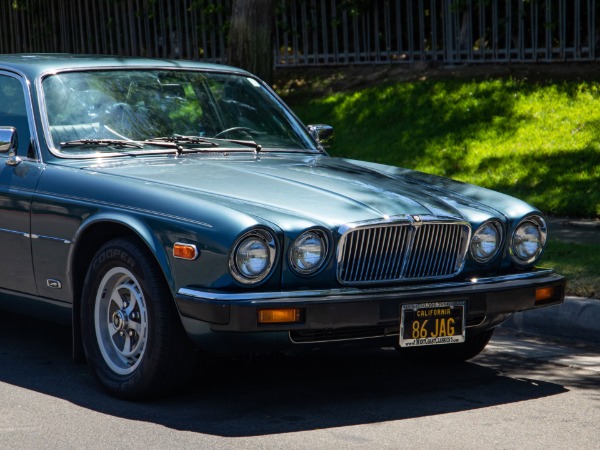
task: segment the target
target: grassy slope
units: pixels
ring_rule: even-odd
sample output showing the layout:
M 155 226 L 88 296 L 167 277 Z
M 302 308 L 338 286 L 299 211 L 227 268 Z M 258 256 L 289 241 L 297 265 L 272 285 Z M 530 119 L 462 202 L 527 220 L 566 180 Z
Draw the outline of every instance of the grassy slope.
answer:
M 541 265 L 555 268 L 557 272 L 567 277 L 568 282 L 567 289 L 568 295 L 573 295 L 583 297 L 600 298 L 600 275 L 598 269 L 600 266 L 600 245 L 587 245 L 566 243 L 554 240 L 550 237 L 547 247 L 541 261 Z
M 390 77 L 363 82 L 361 86 L 340 82 L 353 76 L 338 71 L 325 76 L 321 73 L 314 77 L 280 80 L 280 91 L 305 123 L 328 123 L 336 128 L 336 143 L 330 151 L 332 155 L 368 160 L 425 171 L 480 185 L 524 199 L 549 214 L 577 217 L 600 217 L 600 82 L 576 80 L 551 81 L 542 74 L 536 82 L 510 76 L 472 78 L 445 76 L 411 76 L 399 82 Z M 600 267 L 600 246 L 576 246 L 551 240 L 542 261 L 543 265 L 554 267 L 570 279 L 568 294 L 600 298 L 600 284 L 596 267 Z
M 336 128 L 336 142 L 330 153 L 334 155 L 368 160 L 420 170 L 480 185 L 519 197 L 554 215 L 600 217 L 600 83 L 565 83 L 558 85 L 534 85 L 521 81 L 497 79 L 482 81 L 445 80 L 420 81 L 373 87 L 350 93 L 338 93 L 305 102 L 295 102 L 293 107 L 305 123 L 330 123 Z

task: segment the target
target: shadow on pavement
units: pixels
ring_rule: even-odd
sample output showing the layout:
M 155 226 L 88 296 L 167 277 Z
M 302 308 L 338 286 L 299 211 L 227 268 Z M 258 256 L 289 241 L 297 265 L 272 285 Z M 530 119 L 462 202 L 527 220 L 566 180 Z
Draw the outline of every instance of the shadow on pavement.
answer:
M 571 219 L 556 217 L 548 217 L 547 220 L 550 238 L 565 242 L 574 243 L 585 245 L 589 244 L 600 245 L 600 221 L 592 219 Z
M 70 329 L 49 323 L 2 312 L 0 319 L 0 382 L 39 392 L 108 415 L 159 424 L 174 429 L 227 437 L 256 436 L 361 424 L 369 424 L 464 411 L 557 395 L 568 391 L 563 385 L 532 379 L 506 377 L 498 370 L 471 363 L 442 367 L 431 365 L 408 365 L 391 349 L 352 352 L 316 352 L 295 357 L 278 356 L 260 357 L 250 360 L 215 359 L 203 363 L 194 377 L 196 381 L 174 396 L 152 402 L 132 403 L 111 398 L 99 388 L 86 365 L 76 365 L 71 359 Z

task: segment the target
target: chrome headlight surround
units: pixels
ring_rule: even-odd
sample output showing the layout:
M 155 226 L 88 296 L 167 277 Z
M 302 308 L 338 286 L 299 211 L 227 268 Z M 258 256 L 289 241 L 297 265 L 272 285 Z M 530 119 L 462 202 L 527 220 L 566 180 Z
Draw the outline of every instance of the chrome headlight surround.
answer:
M 510 244 L 510 255 L 514 262 L 519 265 L 529 265 L 534 263 L 540 256 L 546 243 L 547 233 L 547 226 L 545 220 L 539 215 L 532 215 L 525 218 L 518 224 L 513 233 Z
M 274 266 L 276 251 L 276 240 L 272 233 L 264 229 L 254 229 L 241 236 L 236 242 L 230 255 L 229 264 L 230 272 L 235 280 L 243 284 L 250 285 L 256 284 L 264 280 L 271 272 Z
M 292 270 L 301 275 L 312 275 L 322 268 L 329 254 L 329 240 L 328 236 L 323 230 L 317 229 L 311 229 L 302 233 L 291 245 L 288 254 L 288 260 Z
M 474 232 L 469 245 L 470 254 L 475 261 L 479 263 L 487 263 L 496 257 L 502 245 L 504 234 L 502 224 L 496 220 L 491 220 L 484 223 Z

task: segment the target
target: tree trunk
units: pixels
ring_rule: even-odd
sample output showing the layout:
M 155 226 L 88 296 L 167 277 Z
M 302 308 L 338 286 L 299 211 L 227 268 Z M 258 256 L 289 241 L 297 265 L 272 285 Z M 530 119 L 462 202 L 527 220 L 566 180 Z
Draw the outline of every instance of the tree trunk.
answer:
M 228 41 L 228 64 L 239 67 L 255 74 L 268 83 L 272 84 L 273 70 L 273 37 L 275 17 L 275 0 L 233 0 Z

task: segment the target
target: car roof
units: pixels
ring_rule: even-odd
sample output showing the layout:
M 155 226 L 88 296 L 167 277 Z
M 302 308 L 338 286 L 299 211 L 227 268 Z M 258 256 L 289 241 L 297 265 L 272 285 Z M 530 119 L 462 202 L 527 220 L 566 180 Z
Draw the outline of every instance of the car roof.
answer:
M 176 60 L 96 55 L 57 54 L 39 53 L 37 54 L 0 54 L 0 70 L 7 70 L 22 73 L 33 79 L 44 73 L 67 70 L 78 70 L 108 68 L 112 69 L 125 68 L 142 68 L 210 70 L 216 71 L 248 74 L 243 70 L 223 65 L 185 60 Z

